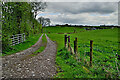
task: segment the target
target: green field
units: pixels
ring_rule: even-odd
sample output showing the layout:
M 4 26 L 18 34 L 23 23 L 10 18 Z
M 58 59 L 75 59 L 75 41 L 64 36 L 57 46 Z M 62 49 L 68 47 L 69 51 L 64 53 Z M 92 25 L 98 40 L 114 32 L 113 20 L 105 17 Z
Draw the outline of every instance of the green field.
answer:
M 64 33 L 69 33 L 69 34 L 74 32 L 74 29 L 76 33 L 77 32 L 85 31 L 85 29 L 77 27 L 61 27 L 57 26 L 59 27 L 47 27 L 43 28 L 44 33 L 57 33 L 61 34 Z
M 54 77 L 61 78 L 115 78 L 119 77 L 120 79 L 120 72 L 119 74 L 120 66 L 120 60 L 119 62 L 116 56 L 116 52 L 117 53 L 117 55 L 120 50 L 118 50 L 118 29 L 116 28 L 112 29 L 96 30 L 86 31 L 80 28 L 76 28 L 77 33 L 71 33 L 73 32 L 75 28 L 71 27 L 69 29 L 66 27 L 64 28 L 62 26 L 61 30 L 59 26 L 59 30 L 58 32 L 58 27 L 56 28 L 51 27 L 53 28 L 48 27 L 48 30 L 46 27 L 47 32 L 51 32 L 46 34 L 52 39 L 52 40 L 57 42 L 58 46 L 57 48 L 58 50 L 56 58 L 58 72 L 56 76 Z M 75 55 L 70 54 L 64 47 L 64 35 L 67 33 L 68 36 L 70 36 L 70 43 L 73 49 L 74 45 L 73 42 L 76 36 L 78 39 L 78 59 L 80 60 L 79 62 L 75 59 Z M 88 66 L 90 65 L 89 63 L 90 59 L 89 55 L 90 49 L 90 40 L 93 40 L 93 65 L 92 67 Z M 62 34 L 57 34 L 59 33 L 64 33 Z M 84 32 L 81 32 L 82 31 Z M 69 34 L 70 33 L 72 34 Z

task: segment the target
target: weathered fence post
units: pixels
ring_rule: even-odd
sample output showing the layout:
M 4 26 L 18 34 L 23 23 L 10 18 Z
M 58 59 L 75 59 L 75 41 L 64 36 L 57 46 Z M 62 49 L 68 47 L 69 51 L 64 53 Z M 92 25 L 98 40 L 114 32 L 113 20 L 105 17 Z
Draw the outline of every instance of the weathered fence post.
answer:
M 77 42 L 77 38 L 76 36 L 74 43 L 74 53 L 77 54 L 78 50 Z
M 68 36 L 68 51 L 70 51 L 70 36 Z
M 92 68 L 92 62 L 93 50 L 93 40 L 90 40 L 90 65 Z
M 67 49 L 67 35 L 65 35 L 65 46 Z

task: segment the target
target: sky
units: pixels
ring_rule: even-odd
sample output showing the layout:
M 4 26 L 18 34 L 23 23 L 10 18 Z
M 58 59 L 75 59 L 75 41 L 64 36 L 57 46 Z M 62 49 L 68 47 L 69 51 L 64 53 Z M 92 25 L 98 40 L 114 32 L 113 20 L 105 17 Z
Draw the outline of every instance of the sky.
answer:
M 51 25 L 60 24 L 68 24 L 85 25 L 100 25 L 104 24 L 109 25 L 118 25 L 118 2 L 47 2 L 47 7 L 44 12 L 37 12 L 39 13 L 37 17 L 37 18 L 41 17 L 41 16 L 46 18 L 50 18 L 51 22 Z

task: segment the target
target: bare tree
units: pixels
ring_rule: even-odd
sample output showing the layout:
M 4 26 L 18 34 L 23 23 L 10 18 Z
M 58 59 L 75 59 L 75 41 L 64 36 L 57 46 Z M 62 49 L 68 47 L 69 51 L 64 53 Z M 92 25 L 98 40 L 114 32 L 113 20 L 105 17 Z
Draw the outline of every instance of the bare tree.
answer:
M 47 6 L 46 2 L 41 2 L 43 1 L 39 2 L 31 2 L 32 10 L 34 14 L 35 19 L 38 14 L 38 11 L 44 11 Z
M 41 32 L 43 33 L 43 27 L 51 25 L 50 24 L 50 19 L 48 18 L 39 17 L 38 20 L 39 23 L 43 25 L 42 26 Z
M 49 26 L 51 21 L 49 20 L 51 19 L 47 18 L 39 17 L 38 20 L 41 25 L 42 23 L 42 27 Z

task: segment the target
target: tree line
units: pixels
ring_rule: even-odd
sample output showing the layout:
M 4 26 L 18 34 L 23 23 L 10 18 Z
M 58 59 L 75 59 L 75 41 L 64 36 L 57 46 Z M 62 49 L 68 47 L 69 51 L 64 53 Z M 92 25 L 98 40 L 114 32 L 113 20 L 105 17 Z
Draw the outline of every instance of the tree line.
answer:
M 9 40 L 12 35 L 18 34 L 25 33 L 25 34 L 27 38 L 31 36 L 29 35 L 39 34 L 41 32 L 42 28 L 42 24 L 41 24 L 36 20 L 37 12 L 39 11 L 43 11 L 46 7 L 47 6 L 45 2 L 2 2 L 2 48 L 3 52 L 8 49 L 12 47 L 9 44 Z

